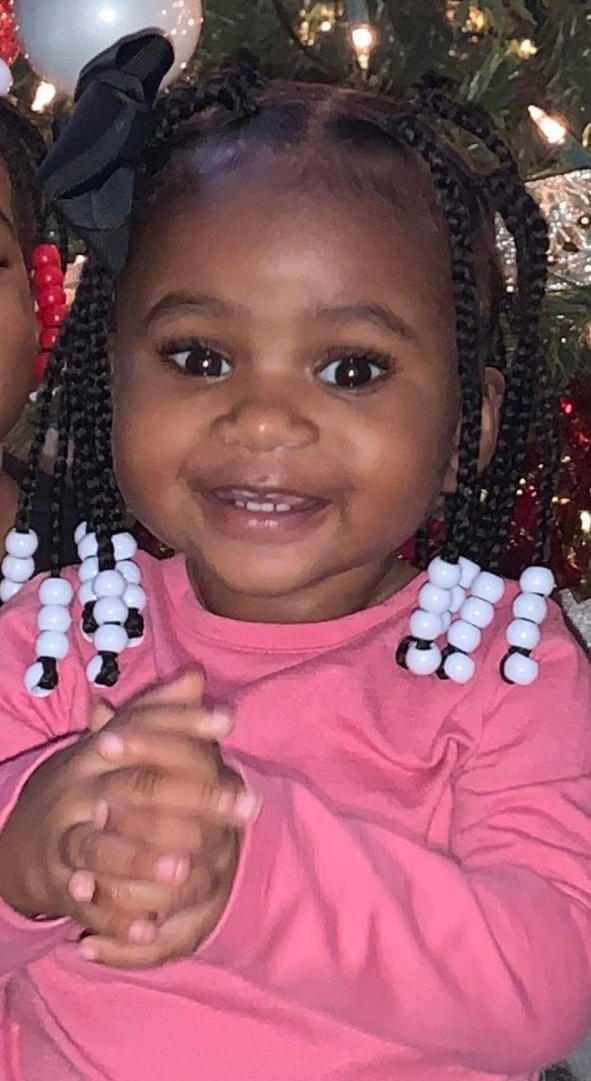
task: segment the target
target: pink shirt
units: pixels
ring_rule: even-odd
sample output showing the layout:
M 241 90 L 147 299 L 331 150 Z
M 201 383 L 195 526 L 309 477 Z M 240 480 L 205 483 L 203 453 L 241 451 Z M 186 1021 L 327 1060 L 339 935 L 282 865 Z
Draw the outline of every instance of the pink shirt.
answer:
M 513 586 L 478 652 L 478 677 L 465 687 L 410 675 L 398 668 L 393 656 L 415 604 L 419 581 L 376 608 L 316 626 L 249 625 L 218 618 L 198 608 L 179 557 L 163 565 L 144 557 L 141 563 L 151 605 L 145 644 L 124 655 L 122 679 L 107 696 L 115 707 L 141 689 L 198 661 L 205 667 L 209 697 L 233 703 L 239 720 L 227 748 L 265 804 L 259 821 L 249 830 L 229 907 L 215 933 L 193 957 L 149 971 L 114 971 L 80 960 L 72 923 L 35 924 L 0 906 L 0 1077 L 6 1081 L 394 1081 L 483 1081 L 491 1075 L 523 1079 L 574 1047 L 591 1020 L 591 682 L 588 662 L 566 632 L 556 608 L 543 626 L 540 679 L 528 689 L 504 685 L 498 673 Z M 0 825 L 38 760 L 85 727 L 90 697 L 83 667 L 92 650 L 77 633 L 54 696 L 35 701 L 23 689 L 21 676 L 33 653 L 35 590 L 25 590 L 0 618 Z

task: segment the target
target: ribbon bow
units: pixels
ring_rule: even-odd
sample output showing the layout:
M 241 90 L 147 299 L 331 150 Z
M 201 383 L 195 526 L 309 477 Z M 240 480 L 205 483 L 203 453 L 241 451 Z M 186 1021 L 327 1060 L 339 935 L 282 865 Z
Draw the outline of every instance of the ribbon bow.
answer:
M 38 173 L 38 181 L 44 189 L 48 203 L 116 276 L 121 271 L 126 261 L 137 164 L 153 133 L 155 122 L 153 107 L 160 85 L 174 62 L 174 51 L 168 40 L 158 31 L 144 31 L 123 39 L 89 63 L 81 74 L 75 98 L 76 104 L 72 117 L 66 122 Z

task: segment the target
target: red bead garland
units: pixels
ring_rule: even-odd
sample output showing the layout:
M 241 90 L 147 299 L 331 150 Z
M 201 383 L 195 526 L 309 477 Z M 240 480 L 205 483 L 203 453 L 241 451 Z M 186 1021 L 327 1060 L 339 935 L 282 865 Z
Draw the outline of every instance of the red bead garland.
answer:
M 34 377 L 36 385 L 41 384 L 53 349 L 59 336 L 61 328 L 68 315 L 68 310 L 60 252 L 54 244 L 40 244 L 33 253 L 33 277 L 37 310 L 37 317 L 40 328 L 39 342 L 41 347 L 34 366 Z

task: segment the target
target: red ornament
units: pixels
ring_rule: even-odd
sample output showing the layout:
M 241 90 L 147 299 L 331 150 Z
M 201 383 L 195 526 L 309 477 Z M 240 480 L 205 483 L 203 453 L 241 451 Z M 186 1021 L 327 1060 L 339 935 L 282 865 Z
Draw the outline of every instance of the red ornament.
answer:
M 21 50 L 19 41 L 17 35 L 12 0 L 0 0 L 0 56 L 10 67 L 19 55 Z
M 33 254 L 33 267 L 36 269 L 50 265 L 59 267 L 61 271 L 61 256 L 57 247 L 53 244 L 39 244 Z
M 36 287 L 38 290 L 57 285 L 63 287 L 64 276 L 60 266 L 47 265 L 34 269 L 34 279 Z
M 62 287 L 56 284 L 39 290 L 36 297 L 38 306 L 40 310 L 48 306 L 58 306 L 66 304 L 66 292 Z
M 40 244 L 33 253 L 33 278 L 35 286 L 37 309 L 37 318 L 40 329 L 40 351 L 34 367 L 34 378 L 37 386 L 42 382 L 51 354 L 59 337 L 62 326 L 68 315 L 64 285 L 64 274 L 62 270 L 60 252 L 54 244 Z
M 44 327 L 60 327 L 65 321 L 68 315 L 68 308 L 66 304 L 58 305 L 54 304 L 43 306 L 40 311 L 41 320 Z

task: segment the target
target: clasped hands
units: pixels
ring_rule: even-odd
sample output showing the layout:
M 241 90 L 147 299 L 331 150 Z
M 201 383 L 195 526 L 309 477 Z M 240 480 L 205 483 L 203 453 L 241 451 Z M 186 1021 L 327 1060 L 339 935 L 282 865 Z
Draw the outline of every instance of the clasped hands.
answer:
M 99 704 L 88 737 L 48 758 L 28 780 L 1 836 L 0 854 L 8 852 L 16 875 L 6 900 L 26 915 L 69 916 L 87 931 L 78 948 L 84 958 L 115 967 L 148 967 L 192 953 L 215 929 L 228 902 L 237 869 L 243 829 L 258 815 L 259 801 L 224 763 L 217 743 L 231 731 L 232 721 L 228 713 L 203 709 L 202 680 L 198 671 L 190 671 L 173 683 L 153 690 L 114 713 Z

